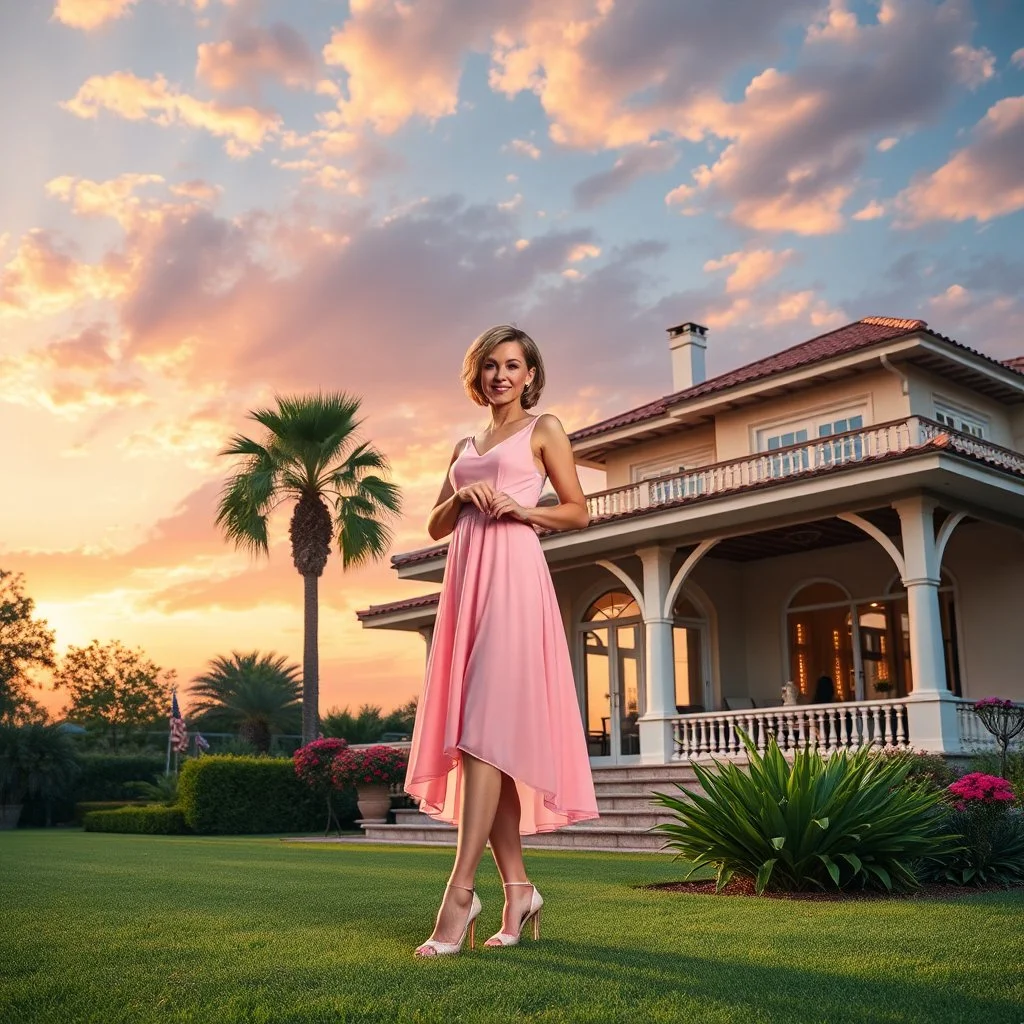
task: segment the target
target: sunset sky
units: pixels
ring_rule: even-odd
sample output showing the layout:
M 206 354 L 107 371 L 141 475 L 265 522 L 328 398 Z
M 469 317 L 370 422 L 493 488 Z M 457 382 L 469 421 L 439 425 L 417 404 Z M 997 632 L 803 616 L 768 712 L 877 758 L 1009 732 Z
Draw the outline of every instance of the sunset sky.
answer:
M 231 464 L 216 454 L 234 432 L 259 433 L 245 413 L 282 395 L 334 388 L 363 397 L 363 434 L 387 455 L 406 502 L 391 553 L 430 544 L 424 526 L 455 440 L 487 422 L 457 382 L 464 349 L 484 327 L 512 319 L 538 339 L 550 378 L 542 406 L 571 430 L 672 390 L 666 327 L 690 319 L 709 325 L 708 372 L 715 374 L 868 314 L 923 318 L 937 330 L 1002 359 L 1024 352 L 1024 6 L 1017 0 L 719 0 L 264 0 L 38 0 L 0 4 L 0 427 L 6 462 L 0 509 L 0 566 L 25 573 L 27 590 L 56 631 L 58 647 L 118 639 L 177 671 L 182 690 L 211 657 L 256 649 L 301 661 L 302 587 L 287 549 L 287 513 L 274 523 L 270 557 L 256 563 L 226 544 L 214 527 L 215 504 Z M 396 580 L 386 561 L 344 574 L 337 559 L 321 579 L 321 710 L 371 701 L 388 710 L 419 692 L 425 647 L 419 635 L 362 629 L 356 609 L 437 589 Z M 585 490 L 600 489 L 602 474 L 585 471 Z M 54 711 L 64 699 L 51 690 L 40 697 Z

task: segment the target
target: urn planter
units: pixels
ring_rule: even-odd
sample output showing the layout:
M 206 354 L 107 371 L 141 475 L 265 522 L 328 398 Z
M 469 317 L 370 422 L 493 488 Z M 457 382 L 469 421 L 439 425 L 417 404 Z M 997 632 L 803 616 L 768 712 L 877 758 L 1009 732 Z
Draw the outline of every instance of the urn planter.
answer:
M 357 804 L 360 815 L 360 825 L 386 823 L 390 805 L 390 789 L 388 785 L 376 784 L 372 785 L 357 784 Z

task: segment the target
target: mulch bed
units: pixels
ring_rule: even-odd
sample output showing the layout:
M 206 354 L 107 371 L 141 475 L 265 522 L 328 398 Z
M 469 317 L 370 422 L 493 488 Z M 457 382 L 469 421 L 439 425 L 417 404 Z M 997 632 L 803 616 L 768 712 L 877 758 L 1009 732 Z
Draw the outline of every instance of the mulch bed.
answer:
M 1007 887 L 998 885 L 968 887 L 937 883 L 927 884 L 910 893 L 887 893 L 883 891 L 862 890 L 792 892 L 765 892 L 758 897 L 752 879 L 737 879 L 733 878 L 717 895 L 772 899 L 826 902 L 907 899 L 940 899 L 961 898 L 988 892 L 1024 891 L 1024 886 Z M 636 887 L 645 890 L 694 895 L 716 895 L 714 881 L 684 881 L 660 883 Z

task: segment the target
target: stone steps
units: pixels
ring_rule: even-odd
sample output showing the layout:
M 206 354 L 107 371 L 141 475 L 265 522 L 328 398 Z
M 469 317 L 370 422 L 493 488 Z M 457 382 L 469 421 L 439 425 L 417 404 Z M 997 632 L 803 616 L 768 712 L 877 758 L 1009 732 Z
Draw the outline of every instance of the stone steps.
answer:
M 655 824 L 672 820 L 671 812 L 652 801 L 652 794 L 658 790 L 675 796 L 679 791 L 676 784 L 694 792 L 700 788 L 691 766 L 687 764 L 667 765 L 625 765 L 592 769 L 600 817 L 552 832 L 522 837 L 525 848 L 586 849 L 613 849 L 656 852 L 662 849 L 665 838 L 659 833 L 649 831 Z M 365 840 L 392 843 L 451 845 L 456 841 L 456 829 L 440 823 L 416 809 L 395 809 L 395 824 L 364 826 Z

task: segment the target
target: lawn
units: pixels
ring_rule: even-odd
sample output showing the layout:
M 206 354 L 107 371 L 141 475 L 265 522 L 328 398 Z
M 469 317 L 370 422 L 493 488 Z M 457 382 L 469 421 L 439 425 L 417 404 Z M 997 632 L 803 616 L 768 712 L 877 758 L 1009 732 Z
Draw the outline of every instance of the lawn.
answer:
M 427 936 L 451 859 L 451 850 L 288 843 L 269 837 L 151 837 L 85 833 L 77 830 L 0 832 L 0 1020 L 5 1024 L 231 1022 L 390 1022 L 695 1022 L 715 1024 L 886 1022 L 1021 1024 L 1024 1020 L 1024 894 L 996 893 L 945 900 L 825 903 L 664 894 L 634 887 L 680 877 L 682 867 L 666 856 L 539 852 L 528 855 L 532 874 L 546 899 L 542 941 L 507 950 L 478 950 L 435 960 L 413 960 L 412 947 Z M 488 862 L 477 881 L 484 907 L 478 942 L 499 926 L 501 897 L 496 872 Z

